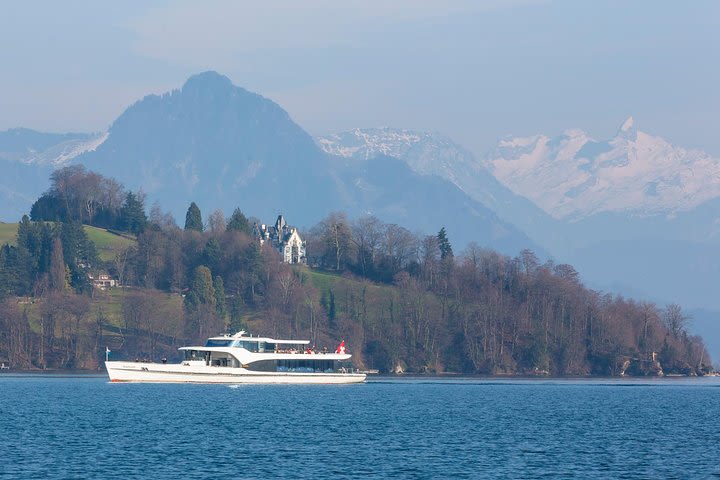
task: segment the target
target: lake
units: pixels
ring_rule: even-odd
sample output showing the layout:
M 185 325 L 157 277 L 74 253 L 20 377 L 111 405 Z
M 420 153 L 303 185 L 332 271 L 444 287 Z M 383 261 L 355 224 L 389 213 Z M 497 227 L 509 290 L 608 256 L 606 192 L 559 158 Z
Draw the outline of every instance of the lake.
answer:
M 0 478 L 333 478 L 354 477 L 431 478 L 697 478 L 720 477 L 720 379 L 588 380 L 401 379 L 375 378 L 366 384 L 338 386 L 244 386 L 164 384 L 109 384 L 106 377 L 15 376 L 0 374 Z

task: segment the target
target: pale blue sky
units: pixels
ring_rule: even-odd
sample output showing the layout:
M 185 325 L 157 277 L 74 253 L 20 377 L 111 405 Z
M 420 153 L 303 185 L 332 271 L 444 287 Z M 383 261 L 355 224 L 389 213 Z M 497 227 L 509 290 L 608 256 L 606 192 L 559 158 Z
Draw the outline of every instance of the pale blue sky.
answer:
M 611 136 L 627 115 L 634 115 L 639 129 L 662 136 L 681 146 L 701 148 L 720 156 L 720 1 L 683 2 L 497 1 L 482 2 L 372 1 L 284 1 L 275 2 L 191 1 L 158 2 L 34 1 L 12 1 L 0 3 L 0 129 L 22 126 L 49 131 L 96 131 L 105 129 L 129 104 L 144 95 L 179 87 L 189 75 L 211 68 L 229 76 L 234 83 L 276 100 L 310 133 L 316 134 L 356 127 L 389 126 L 440 131 L 480 154 L 505 134 L 557 133 L 576 126 L 598 137 Z

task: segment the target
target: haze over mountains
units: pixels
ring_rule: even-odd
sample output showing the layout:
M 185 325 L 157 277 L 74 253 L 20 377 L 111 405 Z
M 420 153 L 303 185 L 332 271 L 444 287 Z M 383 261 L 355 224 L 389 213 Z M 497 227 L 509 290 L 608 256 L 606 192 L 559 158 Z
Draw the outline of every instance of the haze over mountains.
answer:
M 55 167 L 62 165 L 83 152 L 96 148 L 105 138 L 106 134 L 89 134 L 75 133 L 61 134 L 43 133 L 24 128 L 15 128 L 0 133 L 0 168 L 2 172 L 0 179 L 0 203 L 2 207 L 0 213 L 3 219 L 14 220 L 30 210 L 28 206 L 46 189 L 49 175 Z
M 630 118 L 612 139 L 598 140 L 575 128 L 558 136 L 540 135 L 503 139 L 480 158 L 440 134 L 394 129 L 356 129 L 313 139 L 275 102 L 235 86 L 225 77 L 210 71 L 190 78 L 181 89 L 162 95 L 149 95 L 128 108 L 105 133 L 55 135 L 17 129 L 0 133 L 0 158 L 5 174 L 0 181 L 3 220 L 15 221 L 48 185 L 47 177 L 55 166 L 76 161 L 148 194 L 148 206 L 157 201 L 181 220 L 190 201 L 197 201 L 206 214 L 218 207 L 228 212 L 238 206 L 248 213 L 269 219 L 281 212 L 299 226 L 311 226 L 332 210 L 343 210 L 354 216 L 369 212 L 412 229 L 434 234 L 444 224 L 459 252 L 470 240 L 512 255 L 526 247 L 576 265 L 586 281 L 599 288 L 632 293 L 658 301 L 679 301 L 689 306 L 720 308 L 714 283 L 720 270 L 720 186 L 718 160 L 700 151 L 681 149 L 658 137 L 638 131 Z
M 72 159 L 104 175 L 113 176 L 131 189 L 141 189 L 148 194 L 149 205 L 155 200 L 181 220 L 191 200 L 197 202 L 206 213 L 218 207 L 228 212 L 238 206 L 249 214 L 270 219 L 282 212 L 294 224 L 312 226 L 332 210 L 342 210 L 353 216 L 372 212 L 384 221 L 397 223 L 409 229 L 435 234 L 444 224 L 458 246 L 474 241 L 513 255 L 524 248 L 532 248 L 544 254 L 543 249 L 510 223 L 499 219 L 493 211 L 441 178 L 417 174 L 402 161 L 391 157 L 369 158 L 362 162 L 345 162 L 328 156 L 301 127 L 294 123 L 286 112 L 272 101 L 233 85 L 229 79 L 214 72 L 207 72 L 190 78 L 181 89 L 160 96 L 150 95 L 131 106 L 113 123 L 102 143 Z M 26 212 L 30 205 L 22 198 Z
M 720 196 L 720 160 L 698 150 L 687 150 L 674 146 L 662 138 L 638 131 L 631 116 L 620 127 L 615 137 L 607 140 L 595 140 L 582 130 L 573 129 L 553 138 L 543 135 L 502 139 L 483 163 L 501 182 L 516 193 L 526 196 L 554 217 L 575 220 L 603 212 L 626 212 L 638 216 L 669 214 L 691 210 L 709 200 Z
M 449 180 L 471 196 L 492 207 L 499 216 L 520 227 L 561 261 L 573 263 L 592 286 L 662 303 L 677 301 L 687 306 L 720 309 L 720 300 L 717 295 L 717 279 L 720 273 L 720 161 L 701 151 L 681 149 L 660 138 L 636 130 L 633 118 L 624 121 L 615 138 L 597 141 L 578 129 L 568 130 L 560 136 L 537 135 L 530 137 L 504 138 L 482 158 L 478 158 L 442 135 L 398 129 L 356 129 L 324 136 L 316 139 L 325 151 L 350 159 L 362 159 L 381 153 L 401 159 L 419 173 L 437 175 Z M 716 351 L 720 351 L 720 343 L 717 339 L 717 313 L 697 310 L 694 314 L 696 326 Z

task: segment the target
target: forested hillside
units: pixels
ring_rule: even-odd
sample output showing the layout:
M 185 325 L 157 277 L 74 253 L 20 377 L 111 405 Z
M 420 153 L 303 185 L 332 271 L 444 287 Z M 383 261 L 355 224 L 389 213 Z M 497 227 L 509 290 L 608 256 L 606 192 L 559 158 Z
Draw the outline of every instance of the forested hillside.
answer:
M 437 235 L 417 236 L 401 225 L 386 224 L 371 215 L 353 219 L 336 211 L 305 233 L 310 267 L 284 265 L 275 249 L 252 238 L 251 222 L 238 207 L 228 219 L 218 210 L 204 219 L 199 205 L 190 204 L 182 229 L 156 204 L 147 216 L 143 195 L 127 191 L 116 182 L 77 166 L 53 173 L 51 189 L 34 204 L 31 217 L 21 219 L 14 244 L 0 248 L 0 359 L 18 368 L 97 368 L 108 345 L 114 358 L 173 358 L 177 347 L 225 331 L 248 329 L 255 334 L 309 338 L 314 345 L 327 346 L 344 337 L 357 365 L 386 371 L 553 375 L 598 375 L 679 373 L 702 374 L 712 364 L 701 339 L 686 333 L 687 317 L 678 305 L 658 306 L 585 289 L 576 270 L 568 264 L 540 263 L 533 252 L 526 249 L 512 258 L 473 244 L 456 255 L 450 236 L 440 224 Z M 102 258 L 84 223 L 136 238 Z M 88 276 L 106 272 L 122 284 L 106 293 L 93 288 Z

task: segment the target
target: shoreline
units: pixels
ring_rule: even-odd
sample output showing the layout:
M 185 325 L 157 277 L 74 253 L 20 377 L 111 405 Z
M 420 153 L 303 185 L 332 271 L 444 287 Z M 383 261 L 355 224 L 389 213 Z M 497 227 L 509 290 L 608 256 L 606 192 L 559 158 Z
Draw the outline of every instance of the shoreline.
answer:
M 537 382 L 587 382 L 606 381 L 636 383 L 641 382 L 674 382 L 688 380 L 704 380 L 717 379 L 720 383 L 720 376 L 712 375 L 699 376 L 681 375 L 657 376 L 543 376 L 509 375 L 435 374 L 373 374 L 368 376 L 367 382 L 391 382 L 405 380 L 410 381 L 437 381 L 450 382 L 487 381 L 495 383 L 511 383 L 517 381 L 530 383 Z M 29 378 L 36 377 L 59 378 L 84 378 L 107 377 L 107 372 L 103 370 L 5 370 L 0 372 L 0 378 Z

